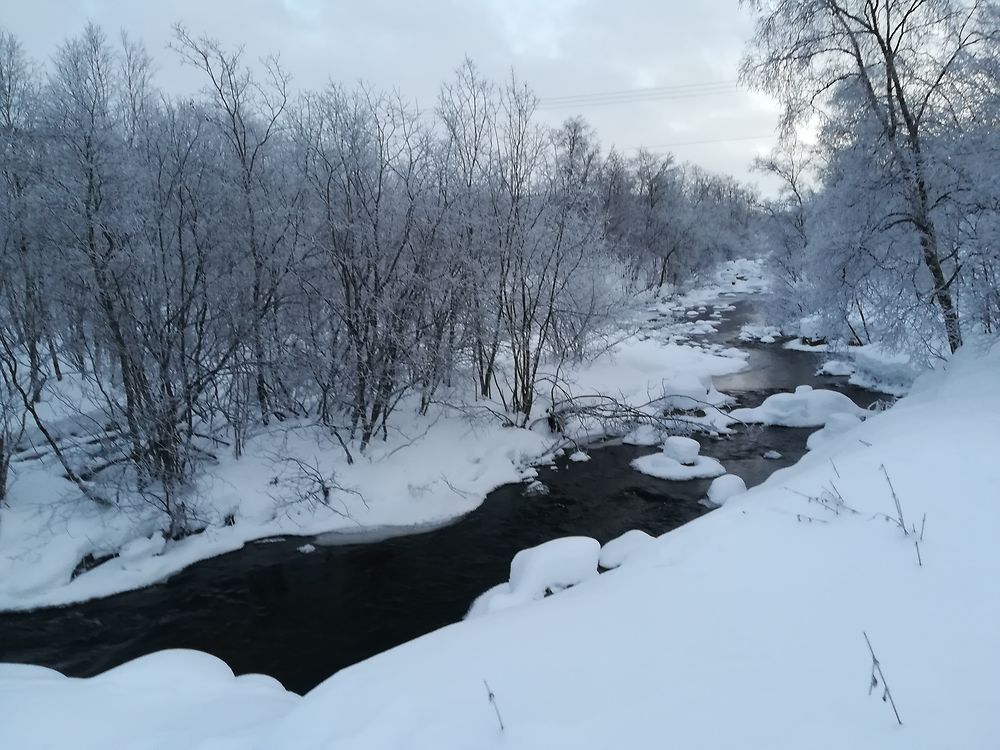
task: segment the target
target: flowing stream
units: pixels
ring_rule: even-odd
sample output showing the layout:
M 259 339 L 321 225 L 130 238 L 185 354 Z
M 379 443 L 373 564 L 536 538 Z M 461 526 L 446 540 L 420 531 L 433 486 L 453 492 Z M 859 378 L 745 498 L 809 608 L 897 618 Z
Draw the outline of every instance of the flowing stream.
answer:
M 425 532 L 366 542 L 329 535 L 322 540 L 290 538 L 253 543 L 236 552 L 203 561 L 161 583 L 139 590 L 77 605 L 0 615 L 0 661 L 28 662 L 52 667 L 72 676 L 90 676 L 138 656 L 166 648 L 195 648 L 223 658 L 237 673 L 258 672 L 276 676 L 288 689 L 303 693 L 342 668 L 462 618 L 475 596 L 507 578 L 510 559 L 519 550 L 563 535 L 588 535 L 604 542 L 634 527 L 659 535 L 710 511 L 702 503 L 709 481 L 668 482 L 631 470 L 630 460 L 659 449 L 612 445 L 590 451 L 591 461 L 576 464 L 563 460 L 539 470 L 539 478 L 551 489 L 547 496 L 524 496 L 522 485 L 503 486 L 490 494 L 481 508 L 449 525 Z M 847 384 L 844 378 L 816 376 L 817 354 L 737 341 L 741 324 L 755 319 L 752 301 L 731 297 L 735 309 L 725 311 L 717 332 L 697 338 L 749 350 L 749 369 L 715 380 L 716 386 L 745 406 L 755 406 L 770 394 L 804 384 L 841 390 L 862 406 L 869 406 L 879 395 Z M 747 429 L 716 440 L 702 439 L 704 454 L 715 457 L 752 487 L 802 456 L 810 429 L 773 428 Z M 761 458 L 768 449 L 783 454 L 779 460 Z M 317 550 L 306 555 L 297 549 L 309 541 Z M 711 320 L 712 305 L 699 316 Z

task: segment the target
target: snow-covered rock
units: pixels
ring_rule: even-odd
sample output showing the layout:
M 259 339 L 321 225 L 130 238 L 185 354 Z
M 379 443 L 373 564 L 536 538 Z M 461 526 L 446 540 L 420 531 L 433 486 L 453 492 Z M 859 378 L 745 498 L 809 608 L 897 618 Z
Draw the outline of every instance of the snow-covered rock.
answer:
M 824 389 L 815 389 L 807 385 L 797 386 L 794 393 L 781 393 L 770 396 L 759 407 L 734 409 L 728 415 L 735 421 L 779 426 L 798 427 L 820 427 L 826 424 L 831 415 L 841 413 L 862 416 L 868 413 L 841 392 Z
M 574 462 L 585 462 L 591 460 L 591 458 L 586 452 L 582 451 L 576 451 L 568 456 L 568 460 Z
M 490 589 L 474 601 L 467 615 L 471 619 L 543 598 L 549 593 L 556 593 L 597 575 L 601 546 L 598 541 L 586 536 L 558 538 L 534 547 L 522 550 L 515 555 L 511 563 L 509 580 Z
M 522 493 L 527 496 L 549 495 L 550 491 L 548 487 L 538 479 L 527 484 Z
M 674 459 L 683 465 L 688 466 L 693 465 L 697 459 L 699 455 L 701 447 L 697 440 L 683 436 L 669 436 L 663 444 L 663 453 L 667 456 Z
M 817 371 L 816 375 L 841 376 L 849 376 L 855 372 L 855 365 L 849 361 L 833 359 L 825 362 L 821 366 Z
M 599 563 L 602 568 L 609 569 L 618 568 L 643 549 L 647 548 L 655 539 L 645 531 L 632 529 L 609 541 L 601 547 Z
M 823 428 L 811 434 L 807 440 L 807 449 L 814 450 L 834 438 L 851 430 L 863 421 L 855 414 L 836 413 L 831 415 Z
M 637 458 L 630 463 L 634 469 L 648 475 L 672 481 L 685 481 L 694 479 L 711 478 L 725 474 L 725 469 L 718 461 L 710 457 L 699 455 L 700 444 L 695 440 L 681 436 L 672 436 L 667 438 L 661 452 Z
M 725 474 L 714 479 L 709 487 L 707 494 L 707 499 L 711 504 L 719 506 L 723 505 L 726 501 L 735 496 L 745 493 L 747 489 L 745 482 L 741 477 L 731 474 Z

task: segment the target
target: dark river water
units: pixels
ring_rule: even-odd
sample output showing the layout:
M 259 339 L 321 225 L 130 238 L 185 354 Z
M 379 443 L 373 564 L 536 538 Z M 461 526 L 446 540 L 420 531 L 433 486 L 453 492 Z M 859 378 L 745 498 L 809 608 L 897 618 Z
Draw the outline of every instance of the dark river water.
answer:
M 510 559 L 519 550 L 563 535 L 588 535 L 604 542 L 634 527 L 659 535 L 709 511 L 701 502 L 710 481 L 667 482 L 631 470 L 631 459 L 659 449 L 614 445 L 590 451 L 591 462 L 559 461 L 553 468 L 539 468 L 540 479 L 551 489 L 547 496 L 524 496 L 522 485 L 504 486 L 491 493 L 479 509 L 446 527 L 366 544 L 322 545 L 312 539 L 294 538 L 251 544 L 241 550 L 196 564 L 168 580 L 148 588 L 78 605 L 0 616 L 0 661 L 26 662 L 52 667 L 72 676 L 90 676 L 138 656 L 166 648 L 196 648 L 225 660 L 236 673 L 258 672 L 272 675 L 296 693 L 307 691 L 339 669 L 462 618 L 475 596 L 508 577 Z M 846 384 L 843 378 L 816 377 L 817 356 L 772 345 L 745 344 L 736 340 L 741 324 L 753 318 L 751 303 L 740 299 L 715 333 L 699 339 L 741 346 L 751 352 L 748 371 L 716 379 L 716 386 L 746 406 L 756 405 L 768 395 L 803 384 L 840 389 L 865 407 L 878 395 Z M 703 450 L 753 487 L 777 469 L 794 463 L 804 452 L 809 429 L 756 428 L 715 440 L 701 438 Z M 764 460 L 761 455 L 771 449 L 783 454 L 780 460 Z M 317 550 L 307 555 L 296 549 L 309 541 Z

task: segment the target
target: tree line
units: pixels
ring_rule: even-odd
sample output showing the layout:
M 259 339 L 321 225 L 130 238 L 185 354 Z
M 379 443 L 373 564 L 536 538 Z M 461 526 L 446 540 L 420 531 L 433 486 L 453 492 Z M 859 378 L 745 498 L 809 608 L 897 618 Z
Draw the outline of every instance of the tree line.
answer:
M 93 502 L 114 503 L 122 490 L 150 497 L 171 519 L 171 534 L 188 531 L 183 499 L 197 473 L 218 450 L 240 451 L 256 429 L 290 420 L 306 420 L 334 433 L 349 455 L 386 436 L 390 418 L 401 405 L 425 412 L 440 395 L 470 385 L 478 397 L 496 400 L 513 425 L 528 424 L 544 359 L 587 357 L 596 338 L 636 290 L 686 281 L 753 240 L 759 215 L 752 191 L 734 181 L 644 150 L 632 155 L 602 151 L 591 127 L 577 117 L 554 129 L 538 123 L 533 91 L 514 77 L 499 83 L 488 80 L 467 60 L 442 87 L 434 107 L 425 111 L 400 96 L 361 85 L 297 93 L 275 57 L 249 62 L 242 51 L 175 27 L 172 52 L 200 73 L 204 91 L 190 99 L 157 89 L 148 51 L 125 33 L 115 40 L 93 24 L 58 48 L 47 66 L 29 59 L 14 34 L 0 32 L 0 480 L 2 489 L 11 457 L 23 448 L 25 430 L 41 434 L 69 480 Z M 86 426 L 87 448 L 68 449 L 45 404 L 54 392 L 76 403 L 60 407 Z

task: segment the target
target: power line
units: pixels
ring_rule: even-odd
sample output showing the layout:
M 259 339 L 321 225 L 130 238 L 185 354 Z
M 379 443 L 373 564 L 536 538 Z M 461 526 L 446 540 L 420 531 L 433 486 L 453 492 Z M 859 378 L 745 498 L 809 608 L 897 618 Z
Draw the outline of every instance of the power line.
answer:
M 602 106 L 614 104 L 624 104 L 649 101 L 656 101 L 738 93 L 740 90 L 735 79 L 723 81 L 655 87 L 646 87 L 594 93 L 559 96 L 539 99 L 539 109 L 556 109 L 583 106 Z
M 630 147 L 630 150 L 651 149 L 658 149 L 671 148 L 681 146 L 710 144 L 758 140 L 769 140 L 778 137 L 773 133 L 768 134 L 712 139 L 679 142 Z

